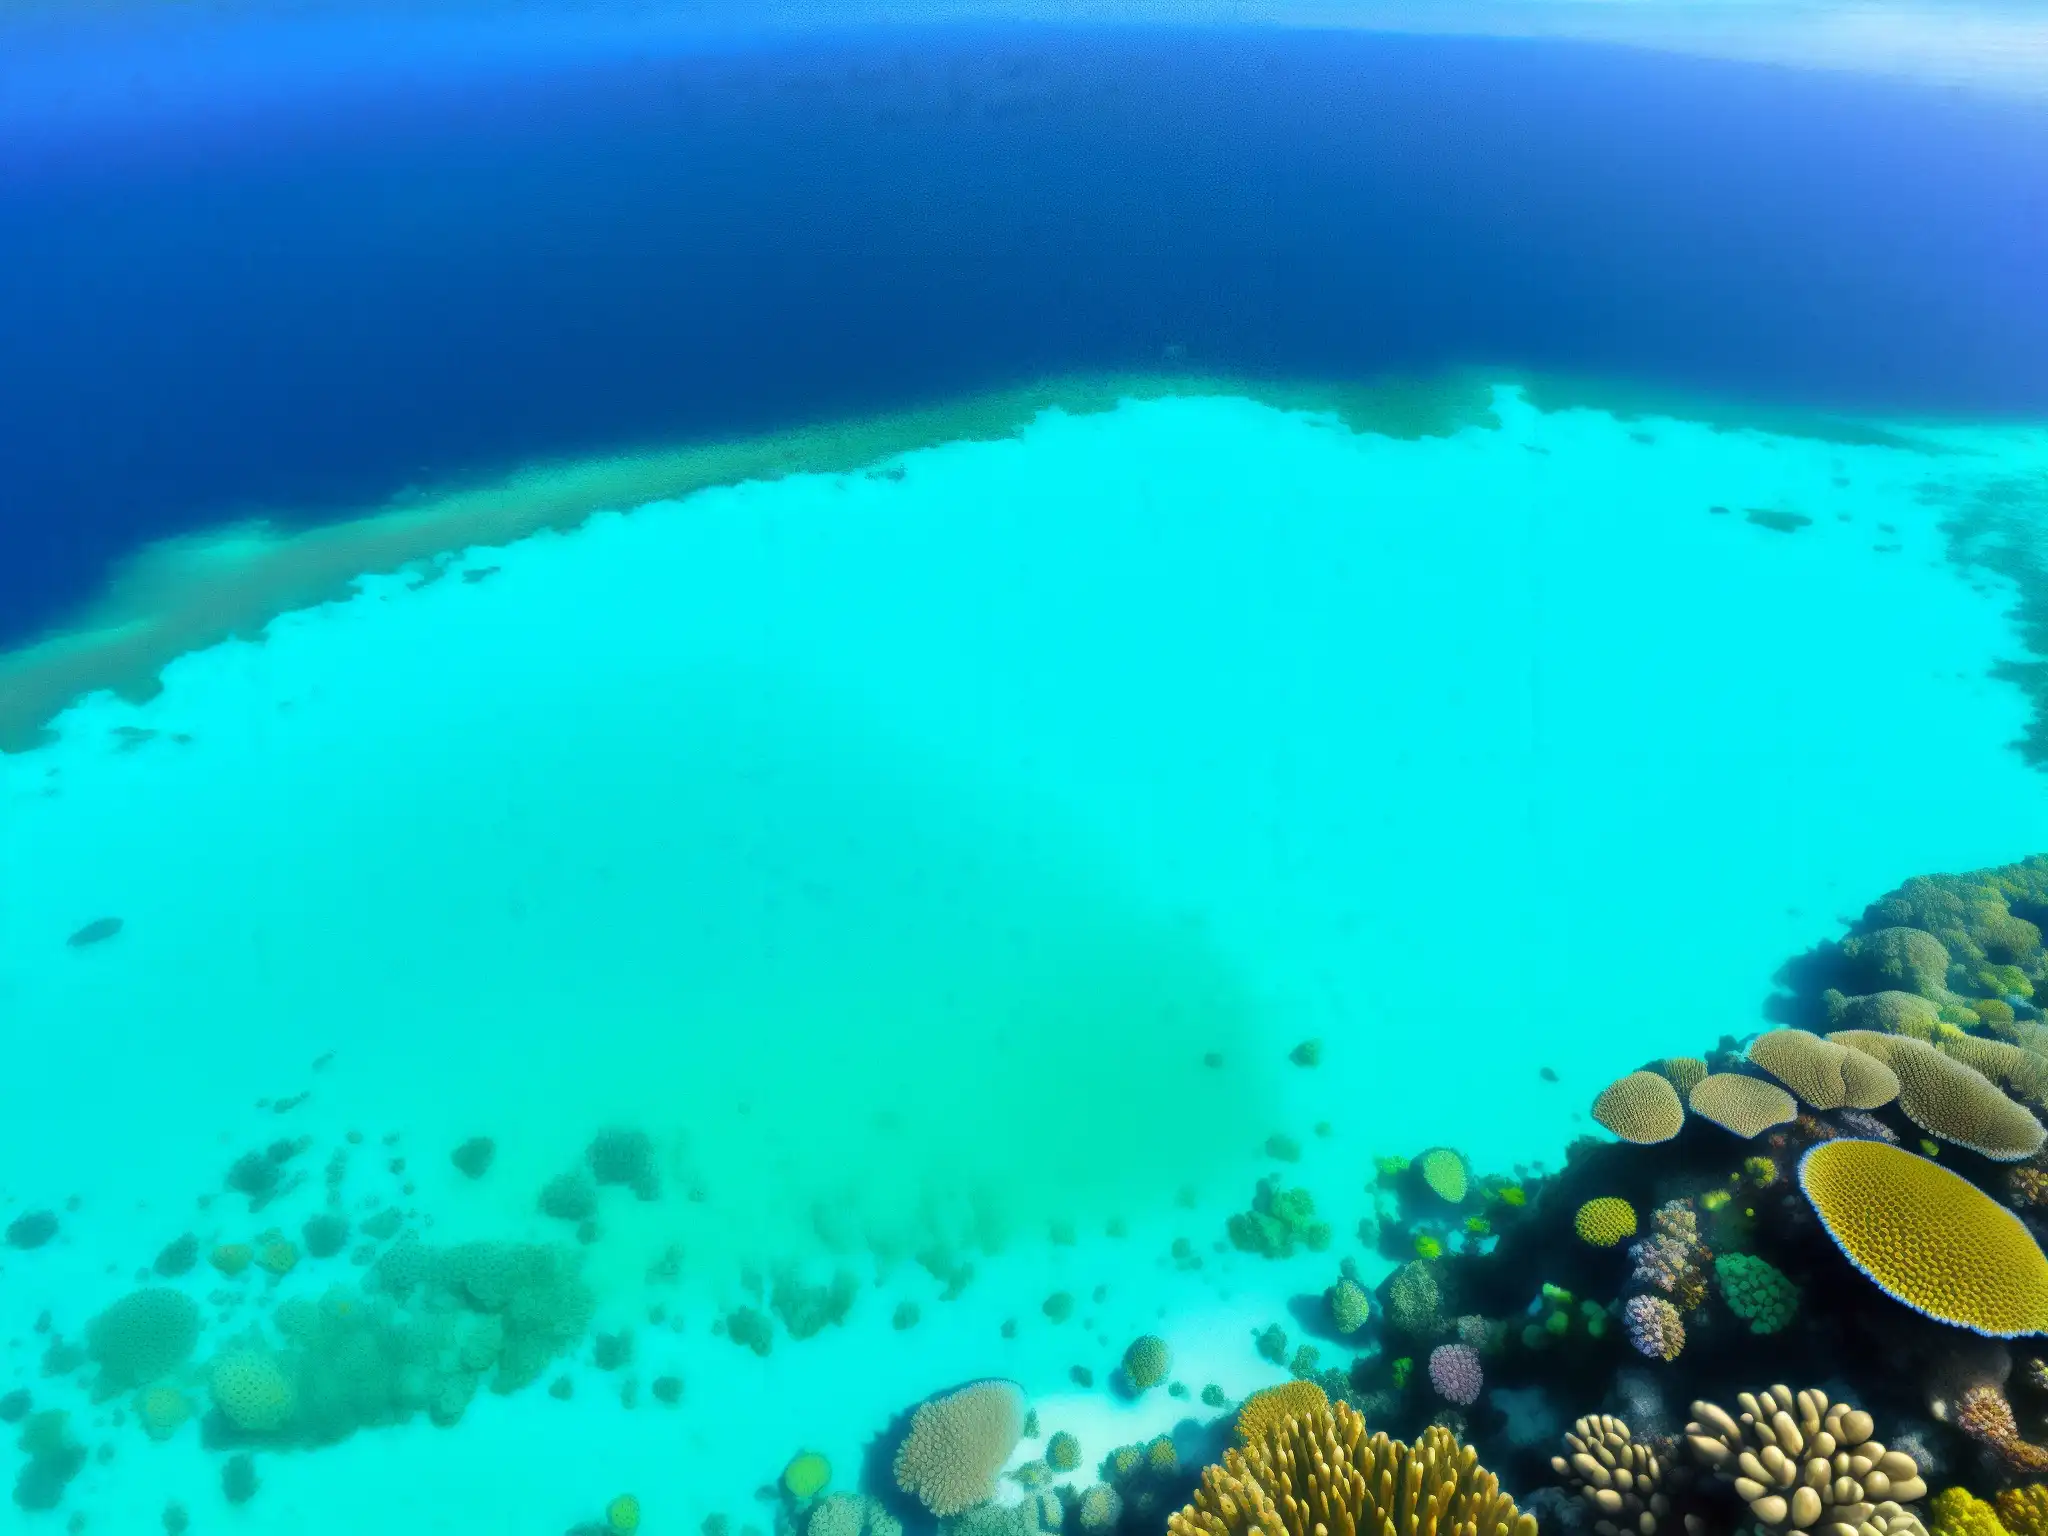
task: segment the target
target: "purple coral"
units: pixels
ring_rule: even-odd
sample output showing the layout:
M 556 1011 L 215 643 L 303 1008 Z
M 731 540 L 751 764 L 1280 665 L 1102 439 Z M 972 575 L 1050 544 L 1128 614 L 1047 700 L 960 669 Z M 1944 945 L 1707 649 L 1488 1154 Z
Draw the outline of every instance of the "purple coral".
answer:
M 1460 1407 L 1469 1407 L 1477 1400 L 1483 1385 L 1483 1372 L 1479 1354 L 1471 1346 L 1462 1343 L 1441 1345 L 1433 1350 L 1429 1359 L 1429 1373 L 1432 1384 L 1438 1393 L 1449 1402 Z
M 1623 1308 L 1624 1329 L 1635 1348 L 1647 1358 L 1674 1361 L 1682 1351 L 1685 1343 L 1685 1331 L 1678 1310 L 1662 1296 L 1638 1295 L 1628 1299 Z
M 1688 1200 L 1673 1200 L 1658 1208 L 1653 1217 L 1651 1235 L 1631 1245 L 1630 1256 L 1634 1266 L 1631 1279 L 1633 1285 L 1651 1287 L 1677 1301 L 1682 1310 L 1693 1310 L 1705 1297 L 1704 1262 L 1712 1256 L 1699 1237 L 1696 1213 Z

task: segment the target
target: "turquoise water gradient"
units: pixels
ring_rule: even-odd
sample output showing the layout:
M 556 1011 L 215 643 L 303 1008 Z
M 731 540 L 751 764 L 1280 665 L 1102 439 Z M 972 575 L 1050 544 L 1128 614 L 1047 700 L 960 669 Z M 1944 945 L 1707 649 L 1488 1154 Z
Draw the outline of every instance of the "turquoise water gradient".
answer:
M 848 1467 L 895 1410 L 965 1375 L 1009 1373 L 1096 1455 L 1183 1412 L 1074 1389 L 1070 1364 L 1107 1369 L 1133 1332 L 1164 1332 L 1186 1380 L 1241 1391 L 1275 1377 L 1247 1337 L 1359 1247 L 1373 1155 L 1454 1143 L 1483 1171 L 1558 1157 L 1600 1083 L 1643 1060 L 1759 1028 L 1773 970 L 1909 874 L 2007 861 L 2048 842 L 2043 782 L 2012 750 L 2028 704 L 1987 670 L 2018 651 L 2005 593 L 1948 562 L 1939 520 L 1975 483 L 2048 463 L 2039 431 L 1948 428 L 1891 447 L 1535 406 L 1503 387 L 1496 425 L 1401 441 L 1239 397 L 1165 399 L 1040 418 L 1012 440 L 934 446 L 863 473 L 744 483 L 462 556 L 441 580 L 401 575 L 174 663 L 152 702 L 81 701 L 49 747 L 0 758 L 0 1004 L 19 1043 L 0 1090 L 7 1210 L 81 1199 L 60 1244 L 0 1267 L 8 1316 L 49 1308 L 72 1330 L 188 1224 L 208 1243 L 303 1219 L 318 1187 L 258 1217 L 194 1204 L 237 1152 L 284 1132 L 312 1136 L 311 1168 L 353 1127 L 366 1190 L 393 1132 L 437 1237 L 547 1235 L 533 1195 L 605 1123 L 632 1122 L 657 1136 L 671 1197 L 608 1204 L 588 1261 L 610 1321 L 643 1315 L 649 1263 L 681 1244 L 680 1330 L 651 1330 L 641 1371 L 684 1376 L 682 1409 L 622 1408 L 595 1374 L 569 1407 L 540 1394 L 480 1401 L 460 1427 L 367 1432 L 332 1450 L 267 1457 L 258 1529 L 373 1529 L 402 1478 L 414 1530 L 562 1529 L 629 1487 L 674 1531 L 717 1509 L 756 1519 L 748 1494 L 804 1444 Z M 708 1331 L 749 1263 L 853 1264 L 865 1286 L 848 1326 L 759 1361 Z M 1286 1264 L 1209 1253 L 1283 1132 L 1296 1138 L 1338 1252 Z M 218 1501 L 197 1445 L 136 1438 L 74 1495 L 104 1529 L 142 1529 L 168 1492 Z M 936 1241 L 976 1260 L 977 1280 L 954 1302 L 904 1253 Z M 482 1185 L 455 1176 L 446 1149 L 482 1131 L 502 1152 Z M 1109 1292 L 1062 1332 L 1036 1313 L 1047 1289 Z M 65 938 L 105 915 L 123 932 L 84 949 Z M 1177 1235 L 1208 1257 L 1196 1273 L 1164 1262 Z M 279 1295 L 346 1273 L 307 1263 Z M 1308 1037 L 1325 1043 L 1319 1068 L 1285 1059 Z M 903 1299 L 923 1307 L 916 1333 L 889 1327 Z M 286 1118 L 253 1104 L 309 1089 Z

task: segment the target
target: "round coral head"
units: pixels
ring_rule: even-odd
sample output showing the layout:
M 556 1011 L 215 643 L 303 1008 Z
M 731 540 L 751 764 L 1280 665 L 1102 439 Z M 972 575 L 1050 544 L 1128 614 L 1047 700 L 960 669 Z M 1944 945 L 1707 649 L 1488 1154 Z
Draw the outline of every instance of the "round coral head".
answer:
M 1929 1317 L 1994 1338 L 2048 1332 L 2048 1258 L 2016 1215 L 1956 1173 L 1905 1150 L 1879 1142 L 1839 1138 L 1812 1147 L 1799 1162 L 1799 1184 L 1830 1235 L 1853 1264 L 1889 1295 Z

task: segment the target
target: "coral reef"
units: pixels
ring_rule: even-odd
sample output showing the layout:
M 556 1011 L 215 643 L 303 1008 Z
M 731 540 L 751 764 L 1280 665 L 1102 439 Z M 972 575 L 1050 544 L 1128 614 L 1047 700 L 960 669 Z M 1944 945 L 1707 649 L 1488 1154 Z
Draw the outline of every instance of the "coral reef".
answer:
M 1299 1247 L 1318 1252 L 1328 1249 L 1332 1234 L 1328 1223 L 1317 1219 L 1313 1199 L 1305 1189 L 1286 1190 L 1270 1177 L 1258 1181 L 1251 1210 L 1229 1216 L 1227 1226 L 1228 1238 L 1237 1249 L 1275 1259 L 1291 1257 Z
M 1048 1467 L 1055 1472 L 1069 1472 L 1078 1468 L 1082 1459 L 1079 1443 L 1075 1436 L 1065 1431 L 1057 1431 L 1047 1441 L 1045 1460 Z
M 821 1494 L 829 1483 L 831 1475 L 830 1463 L 824 1455 L 813 1451 L 802 1451 L 792 1458 L 783 1471 L 781 1481 L 783 1487 L 790 1497 L 801 1503 L 807 1502 Z
M 1330 1398 L 1323 1388 L 1313 1381 L 1298 1380 L 1254 1393 L 1245 1400 L 1237 1414 L 1234 1427 L 1239 1445 L 1249 1445 L 1264 1438 L 1276 1427 L 1296 1417 L 1313 1415 L 1330 1410 Z
M 1340 1334 L 1349 1335 L 1357 1333 L 1369 1321 L 1371 1309 L 1369 1293 L 1354 1279 L 1347 1275 L 1342 1277 L 1325 1294 L 1326 1305 L 1333 1324 Z
M 1623 1330 L 1633 1346 L 1645 1357 L 1667 1361 L 1675 1360 L 1684 1349 L 1686 1334 L 1679 1311 L 1662 1296 L 1643 1294 L 1628 1298 L 1622 1310 Z
M 1896 1099 L 1899 1085 L 1896 1076 L 1884 1062 L 1867 1053 L 1852 1052 L 1846 1046 L 1802 1030 L 1782 1029 L 1763 1033 L 1749 1045 L 1747 1060 L 1771 1075 L 1811 1108 L 1826 1110 L 1842 1108 L 1873 1110 Z
M 1664 1485 L 1664 1464 L 1655 1447 L 1634 1440 L 1628 1423 L 1612 1415 L 1580 1417 L 1564 1437 L 1565 1454 L 1550 1458 L 1554 1474 L 1590 1509 L 1596 1536 L 1654 1536 L 1672 1514 L 1672 1501 Z
M 894 1456 L 893 1471 L 898 1487 L 917 1498 L 931 1514 L 943 1517 L 956 1515 L 994 1496 L 997 1476 L 1023 1434 L 1025 1406 L 1021 1389 L 1009 1381 L 991 1380 L 972 1384 L 916 1408 L 909 1430 Z

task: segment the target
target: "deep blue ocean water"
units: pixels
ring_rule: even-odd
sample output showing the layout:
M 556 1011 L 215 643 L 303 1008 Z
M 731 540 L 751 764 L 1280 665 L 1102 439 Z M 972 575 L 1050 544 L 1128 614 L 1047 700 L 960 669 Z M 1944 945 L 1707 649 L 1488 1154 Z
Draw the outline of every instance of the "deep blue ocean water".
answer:
M 2048 108 L 1898 83 L 1572 43 L 1252 31 L 1011 28 L 743 39 L 488 62 L 280 34 L 209 52 L 179 35 L 88 48 L 16 39 L 0 75 L 0 642 L 62 623 L 138 545 L 252 510 L 309 518 L 536 458 L 725 435 L 914 403 L 1069 370 L 1170 366 L 1283 378 L 1375 377 L 1480 363 L 1655 384 L 1716 396 L 1905 414 L 2040 414 L 2048 393 Z

